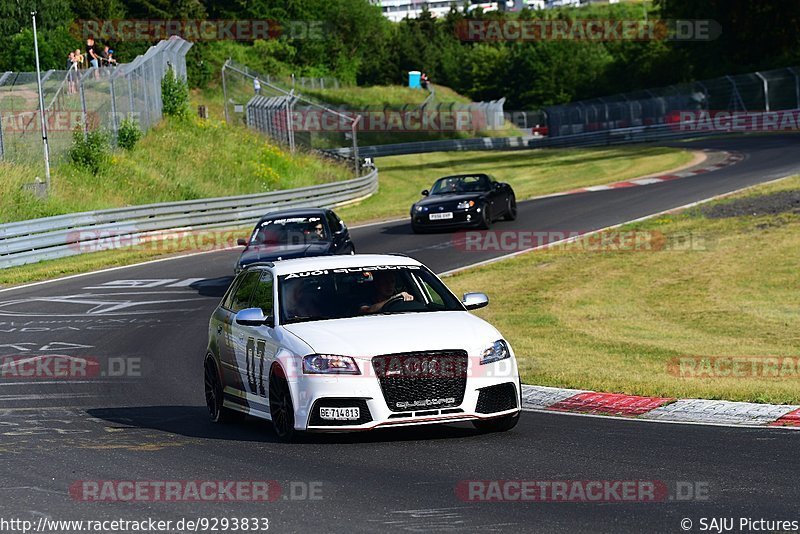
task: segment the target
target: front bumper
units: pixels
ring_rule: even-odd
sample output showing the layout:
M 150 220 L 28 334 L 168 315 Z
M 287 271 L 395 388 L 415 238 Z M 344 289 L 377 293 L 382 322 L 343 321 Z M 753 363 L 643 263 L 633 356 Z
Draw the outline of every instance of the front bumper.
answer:
M 383 427 L 407 426 L 491 419 L 516 413 L 520 410 L 520 389 L 516 363 L 512 359 L 481 366 L 480 372 L 488 376 L 468 376 L 462 402 L 456 405 L 428 406 L 419 406 L 402 411 L 390 409 L 378 378 L 374 376 L 357 375 L 336 377 L 307 375 L 290 384 L 295 406 L 296 429 L 317 432 L 363 431 Z M 358 421 L 341 421 L 323 420 L 319 409 L 331 407 L 359 407 L 361 416 Z
M 430 220 L 429 215 L 437 212 L 412 212 L 411 217 L 411 221 L 414 226 L 425 228 L 442 228 L 440 229 L 477 227 L 481 225 L 483 221 L 483 214 L 474 209 L 468 210 L 453 210 L 453 219 Z

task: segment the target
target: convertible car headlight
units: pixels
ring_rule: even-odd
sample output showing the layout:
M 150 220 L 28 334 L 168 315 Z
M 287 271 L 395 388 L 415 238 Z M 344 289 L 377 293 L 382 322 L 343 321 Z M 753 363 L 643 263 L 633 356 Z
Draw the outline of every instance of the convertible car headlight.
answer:
M 502 340 L 495 341 L 492 346 L 483 351 L 480 363 L 482 365 L 502 360 L 510 357 L 510 352 L 506 342 Z
M 458 209 L 467 209 L 473 207 L 475 204 L 475 202 L 471 200 L 469 201 L 463 201 L 458 203 L 457 208 Z
M 352 357 L 346 356 L 319 354 L 314 354 L 303 357 L 303 374 L 360 374 L 360 371 L 355 361 Z

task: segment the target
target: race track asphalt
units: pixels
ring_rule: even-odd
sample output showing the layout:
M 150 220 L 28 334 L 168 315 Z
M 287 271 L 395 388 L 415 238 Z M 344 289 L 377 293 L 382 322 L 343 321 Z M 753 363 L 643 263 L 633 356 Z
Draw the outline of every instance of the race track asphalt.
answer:
M 268 517 L 275 532 L 430 532 L 453 531 L 565 532 L 682 532 L 681 519 L 691 519 L 697 532 L 703 517 L 800 520 L 797 453 L 800 448 L 800 432 L 668 424 L 525 412 L 517 428 L 506 434 L 481 435 L 467 425 L 385 430 L 366 434 L 309 436 L 295 444 L 278 444 L 268 424 L 253 420 L 237 425 L 213 426 L 205 415 L 201 370 L 209 315 L 232 278 L 235 250 L 147 264 L 8 291 L 0 293 L 0 356 L 68 355 L 97 360 L 105 375 L 73 382 L 16 378 L 0 380 L 0 518 L 79 520 L 224 517 Z M 762 136 L 697 141 L 689 146 L 743 152 L 743 162 L 708 174 L 651 185 L 520 202 L 518 221 L 497 223 L 496 230 L 586 231 L 609 226 L 787 175 L 800 173 L 800 137 Z M 279 500 L 269 503 L 235 502 L 84 502 L 68 489 L 86 480 L 276 480 L 284 490 Z M 467 502 L 455 490 L 468 480 L 607 481 L 651 481 L 669 491 L 661 502 Z M 453 245 L 454 233 L 413 235 L 405 221 L 356 228 L 351 232 L 359 252 L 402 252 L 417 258 L 439 273 L 501 254 L 467 251 Z M 307 499 L 308 488 L 318 491 L 321 498 Z M 683 499 L 698 489 L 701 498 Z

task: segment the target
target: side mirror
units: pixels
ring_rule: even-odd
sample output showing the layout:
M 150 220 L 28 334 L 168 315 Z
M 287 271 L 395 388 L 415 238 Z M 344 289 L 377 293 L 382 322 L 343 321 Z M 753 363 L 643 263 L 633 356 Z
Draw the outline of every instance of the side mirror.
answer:
M 238 240 L 237 238 L 237 245 L 240 246 L 247 246 L 247 240 L 243 238 L 239 238 Z
M 422 197 L 423 196 L 428 196 L 429 194 L 429 190 L 426 189 L 421 192 Z
M 235 315 L 235 322 L 240 325 L 247 326 L 263 326 L 261 325 L 273 326 L 274 320 L 272 316 L 265 316 L 261 308 L 248 308 L 240 311 Z
M 481 308 L 485 307 L 489 304 L 489 300 L 487 295 L 483 293 L 465 293 L 462 299 L 462 303 L 467 310 L 472 310 Z

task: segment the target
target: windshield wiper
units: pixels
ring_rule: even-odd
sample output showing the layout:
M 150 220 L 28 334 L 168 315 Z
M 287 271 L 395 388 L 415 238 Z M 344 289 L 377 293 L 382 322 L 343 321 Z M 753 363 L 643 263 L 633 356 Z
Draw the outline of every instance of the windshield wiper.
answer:
M 323 320 L 327 320 L 333 318 L 326 316 L 294 316 L 286 320 L 286 324 L 291 324 L 297 322 L 302 322 Z

